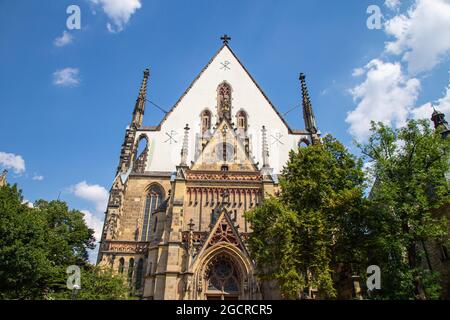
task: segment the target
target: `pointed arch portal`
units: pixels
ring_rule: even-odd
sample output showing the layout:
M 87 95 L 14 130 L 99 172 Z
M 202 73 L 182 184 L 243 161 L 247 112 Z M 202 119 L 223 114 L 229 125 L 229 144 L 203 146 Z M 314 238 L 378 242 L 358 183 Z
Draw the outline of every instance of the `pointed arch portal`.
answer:
M 204 280 L 205 296 L 206 300 L 239 300 L 241 296 L 242 271 L 240 267 L 230 254 L 223 252 L 216 255 L 206 264 L 206 266 L 204 273 Z

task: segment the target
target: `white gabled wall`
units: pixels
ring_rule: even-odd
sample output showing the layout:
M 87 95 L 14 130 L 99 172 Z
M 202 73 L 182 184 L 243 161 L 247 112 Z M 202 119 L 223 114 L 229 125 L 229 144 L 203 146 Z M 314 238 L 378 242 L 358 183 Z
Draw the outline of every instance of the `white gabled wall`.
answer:
M 217 122 L 216 113 L 217 86 L 224 81 L 228 82 L 232 88 L 232 108 L 231 112 L 233 121 L 237 112 L 242 109 L 248 113 L 248 131 L 251 137 L 251 150 L 256 162 L 262 165 L 261 144 L 261 127 L 266 126 L 269 148 L 269 164 L 274 169 L 274 173 L 279 173 L 288 158 L 289 151 L 296 146 L 303 136 L 289 134 L 286 126 L 227 46 L 224 46 L 214 59 L 193 84 L 189 91 L 183 97 L 161 125 L 161 130 L 146 132 L 150 142 L 147 166 L 147 171 L 175 171 L 175 166 L 180 163 L 180 155 L 183 139 L 185 125 L 188 124 L 191 129 L 189 133 L 189 147 L 188 164 L 194 160 L 195 137 L 200 131 L 200 113 L 207 108 L 212 112 L 212 127 Z M 229 70 L 223 70 L 221 62 L 229 61 Z M 142 134 L 138 131 L 137 138 Z

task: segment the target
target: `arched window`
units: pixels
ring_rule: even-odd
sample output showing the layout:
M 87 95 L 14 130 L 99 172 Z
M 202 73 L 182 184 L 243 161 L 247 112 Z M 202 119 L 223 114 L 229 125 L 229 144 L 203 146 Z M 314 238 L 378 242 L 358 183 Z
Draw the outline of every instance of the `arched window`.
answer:
M 119 274 L 123 274 L 124 268 L 124 258 L 120 258 L 119 262 L 118 271 Z
M 201 126 L 202 132 L 204 132 L 210 130 L 211 126 L 211 112 L 208 110 L 204 110 L 201 114 Z
M 133 276 L 134 270 L 134 260 L 132 257 L 129 261 L 128 272 L 128 282 L 131 284 Z
M 245 111 L 239 111 L 236 116 L 237 124 L 237 128 L 246 131 L 247 129 L 247 115 Z
M 298 146 L 300 148 L 308 147 L 310 145 L 310 141 L 306 138 L 303 138 L 299 141 Z
M 144 262 L 142 258 L 138 261 L 136 272 L 135 285 L 135 289 L 140 289 L 142 284 Z
M 139 139 L 136 145 L 135 155 L 134 157 L 135 161 L 134 162 L 133 171 L 140 173 L 144 173 L 147 160 L 148 143 L 148 139 L 146 135 L 142 135 Z
M 141 241 L 148 241 L 150 238 L 152 228 L 150 227 L 152 214 L 157 210 L 163 200 L 163 191 L 161 187 L 157 185 L 152 185 L 150 188 L 148 193 L 146 197 L 144 213 L 144 217 L 142 230 Z
M 231 105 L 232 101 L 231 94 L 231 87 L 228 83 L 224 82 L 218 86 L 217 93 L 218 94 L 217 98 L 217 102 L 219 119 L 221 120 L 224 118 L 228 118 L 226 119 L 231 120 Z
M 231 299 L 238 299 L 240 291 L 239 279 L 240 277 L 236 266 L 232 260 L 224 254 L 215 258 L 210 262 L 206 271 L 206 289 L 207 299 L 215 298 L 220 300 Z

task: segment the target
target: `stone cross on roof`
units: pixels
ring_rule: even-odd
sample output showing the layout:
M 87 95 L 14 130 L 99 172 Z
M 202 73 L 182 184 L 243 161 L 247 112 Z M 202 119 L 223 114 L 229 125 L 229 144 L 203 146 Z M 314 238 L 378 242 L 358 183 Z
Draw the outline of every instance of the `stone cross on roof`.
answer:
M 231 36 L 230 38 L 227 34 L 225 34 L 220 38 L 223 42 L 223 44 L 229 44 L 227 43 L 231 40 Z

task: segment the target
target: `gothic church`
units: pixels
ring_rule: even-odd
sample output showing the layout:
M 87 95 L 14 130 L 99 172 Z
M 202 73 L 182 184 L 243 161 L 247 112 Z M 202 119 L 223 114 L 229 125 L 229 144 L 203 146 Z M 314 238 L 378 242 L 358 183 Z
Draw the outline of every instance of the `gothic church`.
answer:
M 145 70 L 130 125 L 126 131 L 118 168 L 110 193 L 97 264 L 109 267 L 126 277 L 135 294 L 145 299 L 205 300 L 252 299 L 270 299 L 279 298 L 276 287 L 268 283 L 260 283 L 255 274 L 254 265 L 245 244 L 252 229 L 244 215 L 246 211 L 259 205 L 265 196 L 278 194 L 278 177 L 289 156 L 289 151 L 301 144 L 317 143 L 320 139 L 303 73 L 300 77 L 299 95 L 301 94 L 305 129 L 294 129 L 289 126 L 229 46 L 229 37 L 223 36 L 223 44 L 181 97 L 157 126 L 144 126 L 143 122 L 150 71 Z

